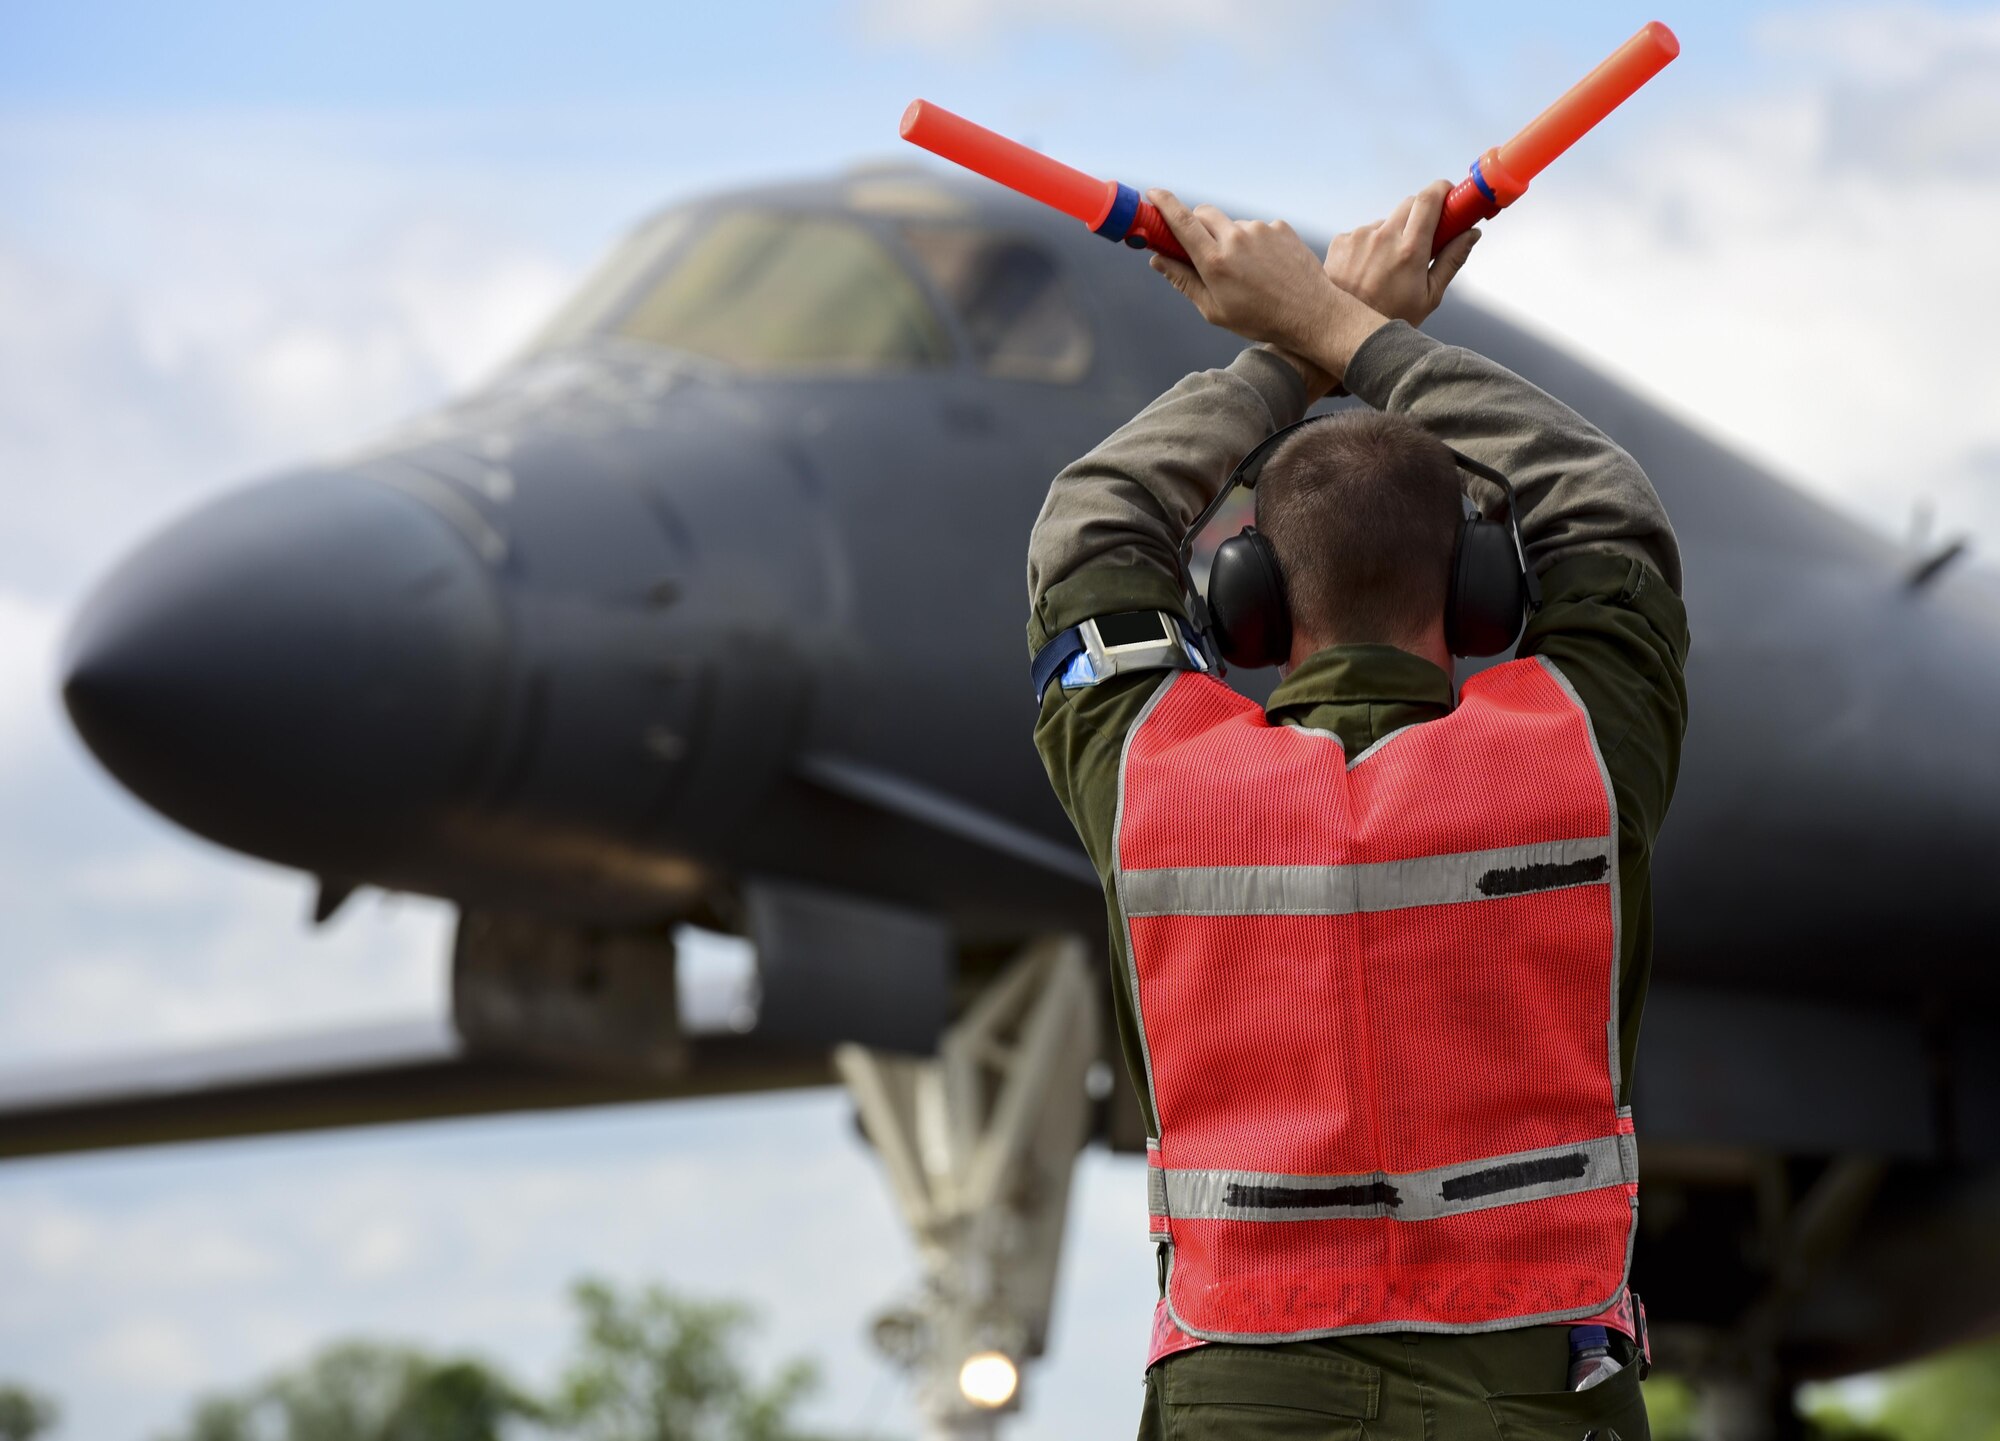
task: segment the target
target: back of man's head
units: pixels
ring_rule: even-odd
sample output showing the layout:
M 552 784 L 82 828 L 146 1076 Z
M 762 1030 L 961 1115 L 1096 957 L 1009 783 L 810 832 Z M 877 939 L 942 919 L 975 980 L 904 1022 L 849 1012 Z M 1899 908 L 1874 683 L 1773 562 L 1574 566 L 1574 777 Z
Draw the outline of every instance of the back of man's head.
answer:
M 1442 621 L 1450 584 L 1453 553 L 1463 515 L 1457 467 L 1443 443 L 1405 417 L 1356 409 L 1303 429 L 1280 445 L 1264 466 L 1255 491 L 1256 526 L 1273 543 L 1282 569 L 1295 632 L 1315 647 L 1376 641 L 1414 649 L 1432 624 Z

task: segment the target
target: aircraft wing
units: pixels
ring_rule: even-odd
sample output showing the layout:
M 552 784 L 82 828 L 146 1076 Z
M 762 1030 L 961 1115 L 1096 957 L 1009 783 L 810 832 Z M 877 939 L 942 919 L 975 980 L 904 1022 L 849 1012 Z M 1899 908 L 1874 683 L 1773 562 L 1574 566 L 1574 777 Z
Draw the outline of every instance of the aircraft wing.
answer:
M 829 1084 L 834 1080 L 826 1049 L 735 1035 L 690 1037 L 679 1064 L 669 1071 L 603 1070 L 469 1046 L 442 1019 L 332 1031 L 229 1047 L 164 1053 L 143 1058 L 0 1072 L 0 1158 L 486 1114 L 787 1089 Z

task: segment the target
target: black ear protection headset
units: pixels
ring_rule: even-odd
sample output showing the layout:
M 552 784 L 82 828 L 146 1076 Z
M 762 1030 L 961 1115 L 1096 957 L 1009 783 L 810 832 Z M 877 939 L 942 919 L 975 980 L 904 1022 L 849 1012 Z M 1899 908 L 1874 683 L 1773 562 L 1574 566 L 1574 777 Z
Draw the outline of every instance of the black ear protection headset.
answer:
M 1205 597 L 1193 582 L 1190 560 L 1194 541 L 1238 485 L 1254 490 L 1268 457 L 1291 433 L 1334 416 L 1316 415 L 1280 429 L 1250 452 L 1184 536 L 1180 552 L 1181 577 L 1190 599 L 1190 613 L 1212 649 L 1228 664 L 1248 669 L 1279 664 L 1290 654 L 1292 621 L 1275 546 L 1251 524 L 1220 544 L 1212 560 Z M 1502 473 L 1451 450 L 1457 466 L 1498 486 L 1505 497 L 1505 520 L 1487 519 L 1468 497 L 1454 553 L 1445 617 L 1446 641 L 1453 656 L 1484 657 L 1505 651 L 1520 633 L 1528 615 L 1541 604 L 1540 583 L 1527 566 L 1519 534 L 1513 486 Z

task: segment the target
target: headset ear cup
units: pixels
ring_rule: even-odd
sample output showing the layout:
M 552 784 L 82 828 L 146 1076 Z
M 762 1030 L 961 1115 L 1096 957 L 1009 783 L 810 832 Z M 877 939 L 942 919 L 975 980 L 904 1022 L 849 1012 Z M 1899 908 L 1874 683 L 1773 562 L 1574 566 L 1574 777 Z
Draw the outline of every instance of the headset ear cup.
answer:
M 1474 516 L 1464 522 L 1454 560 L 1451 589 L 1446 611 L 1446 640 L 1453 656 L 1482 657 L 1499 654 L 1511 647 L 1524 625 L 1527 604 L 1526 585 L 1510 529 L 1506 525 Z
M 1275 549 L 1254 527 L 1248 527 L 1219 545 L 1210 567 L 1206 600 L 1218 648 L 1227 664 L 1248 670 L 1273 665 L 1287 659 L 1291 646 L 1291 620 Z

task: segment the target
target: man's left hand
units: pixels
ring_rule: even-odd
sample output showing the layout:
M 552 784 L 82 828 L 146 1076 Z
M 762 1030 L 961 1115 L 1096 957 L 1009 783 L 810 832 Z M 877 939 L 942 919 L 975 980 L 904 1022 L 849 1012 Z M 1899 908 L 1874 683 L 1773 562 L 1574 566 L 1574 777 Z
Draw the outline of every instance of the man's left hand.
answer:
M 1336 285 L 1383 315 L 1419 327 L 1436 308 L 1481 235 L 1477 229 L 1460 234 L 1432 259 L 1431 247 L 1451 182 L 1440 179 L 1402 202 L 1387 220 L 1369 223 L 1334 238 L 1324 261 L 1325 272 Z

